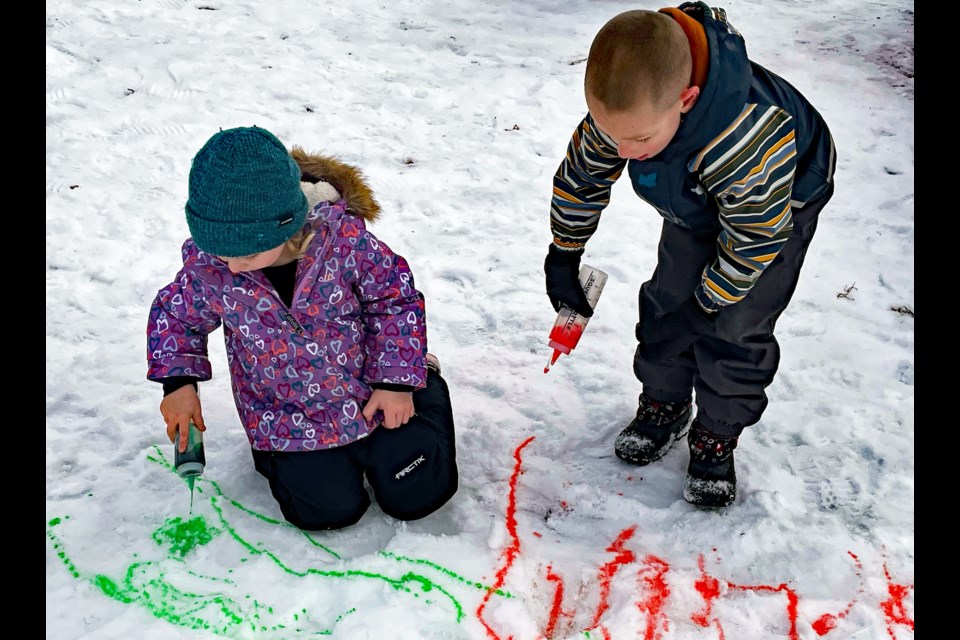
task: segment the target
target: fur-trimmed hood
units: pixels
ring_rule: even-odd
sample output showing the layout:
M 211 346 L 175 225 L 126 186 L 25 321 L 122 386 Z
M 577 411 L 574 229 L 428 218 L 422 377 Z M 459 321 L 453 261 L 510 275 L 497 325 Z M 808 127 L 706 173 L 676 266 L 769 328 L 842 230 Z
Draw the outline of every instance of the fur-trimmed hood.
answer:
M 327 201 L 334 202 L 342 198 L 347 202 L 347 211 L 371 223 L 379 218 L 381 208 L 361 171 L 357 168 L 341 161 L 333 156 L 315 153 L 309 153 L 299 146 L 293 146 L 291 154 L 301 170 L 301 185 L 306 195 L 311 209 L 319 202 Z

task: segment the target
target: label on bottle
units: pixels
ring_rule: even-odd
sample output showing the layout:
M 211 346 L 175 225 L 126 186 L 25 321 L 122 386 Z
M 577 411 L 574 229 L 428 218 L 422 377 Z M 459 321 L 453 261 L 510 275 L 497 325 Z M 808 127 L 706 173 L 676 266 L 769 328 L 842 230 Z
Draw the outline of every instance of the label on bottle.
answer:
M 577 345 L 589 318 L 581 315 L 566 306 L 562 306 L 549 336 L 549 346 L 564 353 L 569 353 Z M 593 309 L 595 308 L 608 276 L 603 271 L 584 264 L 579 271 L 579 279 L 587 299 Z

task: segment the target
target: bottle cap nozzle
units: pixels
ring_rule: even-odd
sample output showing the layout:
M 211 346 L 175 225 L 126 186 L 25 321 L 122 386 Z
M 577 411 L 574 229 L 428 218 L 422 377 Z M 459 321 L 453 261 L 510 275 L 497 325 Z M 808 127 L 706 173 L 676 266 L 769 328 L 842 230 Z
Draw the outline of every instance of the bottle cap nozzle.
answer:
M 554 352 L 546 367 L 544 369 L 545 374 L 549 372 L 551 365 L 555 364 L 562 352 L 558 349 L 554 349 Z
M 205 467 L 199 462 L 192 461 L 190 462 L 185 462 L 176 467 L 176 471 L 181 477 L 185 478 L 202 475 Z

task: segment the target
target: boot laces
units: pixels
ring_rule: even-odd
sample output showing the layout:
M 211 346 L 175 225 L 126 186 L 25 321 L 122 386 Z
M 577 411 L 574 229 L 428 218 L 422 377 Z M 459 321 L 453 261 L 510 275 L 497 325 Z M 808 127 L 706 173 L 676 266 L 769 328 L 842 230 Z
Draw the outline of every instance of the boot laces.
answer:
M 685 410 L 690 401 L 687 400 L 669 403 L 655 400 L 641 393 L 637 415 L 638 419 L 648 423 L 659 424 L 676 420 L 681 413 Z
M 713 463 L 719 463 L 727 460 L 738 443 L 738 436 L 724 437 L 701 431 L 691 432 L 690 446 L 691 456 L 700 462 Z

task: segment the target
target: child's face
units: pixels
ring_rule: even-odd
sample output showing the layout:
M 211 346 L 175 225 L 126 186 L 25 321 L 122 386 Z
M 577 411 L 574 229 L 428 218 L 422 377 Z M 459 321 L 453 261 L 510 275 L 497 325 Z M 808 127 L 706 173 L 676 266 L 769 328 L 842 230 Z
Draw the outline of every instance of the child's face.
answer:
M 681 93 L 680 97 L 665 110 L 657 111 L 643 101 L 625 111 L 613 111 L 608 109 L 598 100 L 588 94 L 586 98 L 588 108 L 597 126 L 617 144 L 618 154 L 623 159 L 644 160 L 654 157 L 666 148 L 678 130 L 682 114 L 688 112 L 693 106 L 699 93 L 699 87 L 689 87 Z
M 236 273 L 256 270 L 272 266 L 277 266 L 286 255 L 285 248 L 285 244 L 272 249 L 258 253 L 246 256 L 235 257 L 217 256 L 220 260 L 226 263 L 231 272 Z

